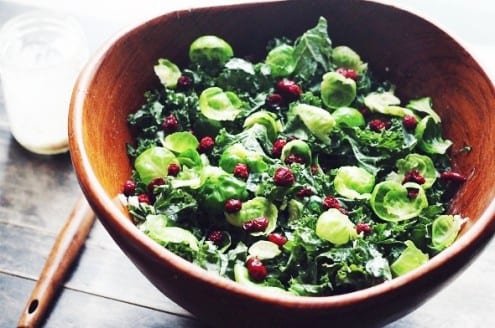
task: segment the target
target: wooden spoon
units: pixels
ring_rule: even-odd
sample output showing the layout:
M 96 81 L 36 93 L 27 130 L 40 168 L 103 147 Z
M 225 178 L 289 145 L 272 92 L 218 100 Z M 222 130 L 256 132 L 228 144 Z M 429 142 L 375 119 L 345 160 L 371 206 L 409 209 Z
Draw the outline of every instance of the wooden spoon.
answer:
M 95 215 L 84 197 L 81 197 L 76 203 L 72 211 L 58 236 L 37 282 L 22 314 L 17 327 L 27 327 L 31 328 L 40 326 L 45 315 L 58 292 L 72 264 L 77 257 L 95 220 Z

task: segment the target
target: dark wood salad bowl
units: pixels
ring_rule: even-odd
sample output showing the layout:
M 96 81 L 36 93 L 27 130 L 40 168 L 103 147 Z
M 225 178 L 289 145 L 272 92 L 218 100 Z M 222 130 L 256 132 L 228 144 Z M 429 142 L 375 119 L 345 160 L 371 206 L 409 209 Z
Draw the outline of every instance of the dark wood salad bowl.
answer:
M 363 327 L 381 325 L 394 320 L 415 309 L 448 283 L 477 256 L 495 232 L 495 187 L 491 178 L 495 169 L 495 89 L 489 78 L 471 55 L 453 38 L 427 20 L 395 7 L 368 1 L 302 0 L 296 1 L 280 1 L 196 9 L 165 14 L 126 31 L 114 38 L 89 62 L 79 79 L 73 95 L 70 114 L 70 146 L 72 159 L 82 190 L 103 224 L 117 243 L 148 279 L 167 296 L 212 327 L 285 327 L 342 325 Z M 460 213 L 469 219 L 457 241 L 449 248 L 418 269 L 386 283 L 360 291 L 329 297 L 302 297 L 261 294 L 201 269 L 166 250 L 138 230 L 116 198 L 132 171 L 125 147 L 132 140 L 126 118 L 142 104 L 144 91 L 154 88 L 157 82 L 151 68 L 159 57 L 166 57 L 179 64 L 185 64 L 188 47 L 191 41 L 203 34 L 216 34 L 229 41 L 239 55 L 261 55 L 267 41 L 276 36 L 296 36 L 313 25 L 320 15 L 328 19 L 330 37 L 335 45 L 346 44 L 356 49 L 381 79 L 391 79 L 403 99 L 432 96 L 436 109 L 443 119 L 444 133 L 453 143 L 451 155 L 456 169 L 470 177 L 457 193 L 450 207 L 450 213 Z

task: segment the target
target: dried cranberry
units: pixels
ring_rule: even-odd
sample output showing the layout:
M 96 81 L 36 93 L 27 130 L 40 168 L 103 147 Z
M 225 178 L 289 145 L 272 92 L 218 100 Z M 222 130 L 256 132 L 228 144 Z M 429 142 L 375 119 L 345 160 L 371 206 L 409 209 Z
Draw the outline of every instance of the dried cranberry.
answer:
M 265 101 L 265 105 L 270 109 L 278 109 L 284 104 L 284 100 L 282 96 L 280 94 L 276 93 L 273 93 L 268 95 Z
M 403 118 L 402 122 L 406 130 L 411 131 L 413 131 L 416 127 L 418 123 L 417 119 L 412 115 L 407 115 Z
M 300 98 L 302 91 L 301 87 L 293 81 L 285 78 L 281 80 L 276 84 L 276 89 L 277 91 L 282 97 L 286 103 L 288 103 L 296 100 Z
M 193 84 L 193 80 L 191 77 L 184 75 L 183 75 L 179 77 L 177 81 L 177 90 L 180 91 L 185 91 L 189 90 L 192 86 Z
M 278 245 L 278 246 L 282 246 L 287 242 L 287 238 L 283 235 L 280 233 L 272 233 L 268 235 L 268 240 Z
M 224 206 L 224 208 L 225 212 L 230 213 L 235 213 L 240 211 L 242 207 L 242 203 L 240 200 L 234 199 L 231 199 L 227 200 Z
M 168 175 L 171 176 L 177 176 L 181 169 L 179 165 L 174 163 L 170 163 L 168 167 Z
M 154 191 L 155 187 L 165 184 L 165 180 L 161 177 L 158 177 L 154 179 L 148 184 L 148 193 L 152 195 Z
M 467 177 L 457 172 L 449 171 L 445 171 L 440 174 L 440 179 L 446 181 L 460 182 L 461 183 L 466 181 L 467 179 Z
M 206 153 L 210 152 L 213 148 L 215 144 L 215 143 L 214 139 L 210 136 L 204 136 L 200 141 L 200 143 L 198 147 L 198 151 L 201 153 Z
M 172 132 L 177 131 L 179 127 L 179 123 L 176 117 L 172 114 L 165 118 L 162 124 L 162 127 L 164 131 L 168 132 Z
M 407 188 L 407 195 L 409 199 L 414 199 L 418 196 L 419 190 L 420 189 L 412 188 Z
M 287 144 L 287 141 L 283 139 L 277 139 L 274 143 L 272 149 L 272 154 L 274 157 L 279 158 L 281 155 L 283 147 Z
M 327 209 L 333 208 L 340 209 L 342 206 L 337 198 L 332 196 L 326 196 L 323 201 L 323 207 Z
M 138 201 L 141 203 L 152 204 L 152 203 L 148 195 L 146 194 L 142 194 L 138 195 Z
M 356 226 L 356 231 L 358 234 L 362 232 L 365 234 L 370 234 L 372 230 L 370 225 L 367 223 L 358 223 Z
M 310 170 L 311 170 L 311 174 L 315 175 L 316 174 L 320 171 L 320 168 L 316 165 L 311 165 Z
M 305 164 L 305 162 L 306 162 L 304 158 L 295 154 L 290 154 L 285 160 L 284 162 L 289 165 L 295 163 L 301 164 Z
M 239 163 L 235 165 L 233 172 L 234 176 L 241 179 L 245 180 L 248 178 L 249 174 L 249 169 L 247 165 L 243 163 Z
M 267 218 L 265 217 L 260 217 L 244 222 L 243 225 L 243 229 L 248 232 L 256 232 L 265 231 L 267 227 L 269 222 Z
M 346 78 L 349 78 L 353 80 L 357 80 L 359 79 L 359 75 L 358 74 L 354 69 L 341 67 L 336 70 L 337 72 L 338 73 L 342 75 Z
M 301 197 L 307 197 L 313 195 L 313 192 L 311 188 L 307 187 L 305 187 L 296 192 L 296 196 Z
M 425 179 L 417 170 L 413 169 L 414 170 L 409 171 L 405 176 L 402 183 L 411 182 L 413 182 L 419 184 L 423 184 L 425 183 Z
M 124 183 L 123 190 L 123 194 L 126 196 L 131 196 L 135 194 L 136 189 L 136 185 L 134 181 L 132 180 L 128 180 Z
M 376 132 L 380 132 L 385 129 L 386 129 L 387 126 L 385 122 L 379 119 L 374 119 L 369 122 L 369 127 L 372 131 Z
M 255 281 L 260 282 L 264 280 L 266 278 L 267 274 L 267 270 L 265 266 L 258 258 L 254 257 L 250 257 L 246 262 L 246 267 L 247 267 L 250 278 L 254 280 Z
M 209 233 L 207 239 L 208 240 L 212 242 L 216 245 L 219 246 L 221 245 L 224 238 L 224 236 L 223 232 L 218 230 L 214 230 Z
M 274 177 L 273 175 L 274 184 L 278 186 L 282 186 L 287 187 L 292 185 L 295 181 L 295 177 L 293 173 L 289 168 L 283 167 L 279 167 L 275 172 Z
M 359 111 L 364 117 L 368 116 L 371 112 L 369 108 L 365 107 L 361 107 L 359 110 Z

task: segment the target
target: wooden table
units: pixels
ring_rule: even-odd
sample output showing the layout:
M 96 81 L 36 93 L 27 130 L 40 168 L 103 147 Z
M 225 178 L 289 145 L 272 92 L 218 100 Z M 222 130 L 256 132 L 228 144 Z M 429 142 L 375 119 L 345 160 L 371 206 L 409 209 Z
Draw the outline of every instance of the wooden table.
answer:
M 56 237 L 72 207 L 80 194 L 79 187 L 71 163 L 69 154 L 53 156 L 37 156 L 22 149 L 10 135 L 2 95 L 0 96 L 0 327 L 14 327 L 17 322 Z M 80 257 L 67 280 L 59 297 L 55 302 L 45 322 L 45 327 L 202 327 L 193 316 L 158 292 L 138 271 L 120 250 L 97 220 L 92 230 Z M 386 327 L 392 328 L 421 327 L 495 327 L 495 282 L 495 241 L 492 241 L 476 261 L 449 286 L 413 313 Z M 480 53 L 495 46 L 493 18 L 472 17 L 468 14 L 462 24 L 471 27 L 472 31 L 462 29 L 461 34 L 473 35 L 469 41 L 479 46 Z M 83 16 L 81 20 L 87 33 L 92 50 L 102 43 L 107 37 L 120 28 L 119 23 L 113 23 L 93 17 Z M 16 14 L 23 12 L 30 8 L 13 3 L 0 1 L 0 24 Z M 438 16 L 455 26 L 454 22 L 461 13 L 455 8 L 460 1 L 452 1 L 454 11 L 450 14 L 436 12 Z M 495 10 L 487 0 L 487 8 L 478 11 L 487 14 Z M 473 24 L 481 23 L 479 33 L 474 34 Z M 492 38 L 488 42 L 479 36 L 481 32 Z M 418 5 L 417 1 L 399 1 L 406 4 Z

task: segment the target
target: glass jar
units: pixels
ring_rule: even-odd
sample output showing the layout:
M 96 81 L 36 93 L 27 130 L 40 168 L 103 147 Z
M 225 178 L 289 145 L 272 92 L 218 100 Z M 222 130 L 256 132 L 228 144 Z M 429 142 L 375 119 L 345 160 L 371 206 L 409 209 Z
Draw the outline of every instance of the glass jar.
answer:
M 68 16 L 45 11 L 37 11 L 22 14 L 13 18 L 4 24 L 0 30 L 0 73 L 6 109 L 10 130 L 17 142 L 29 151 L 40 154 L 54 154 L 68 151 L 68 112 L 73 86 L 78 75 L 88 57 L 88 50 L 87 43 L 83 30 L 76 20 Z

